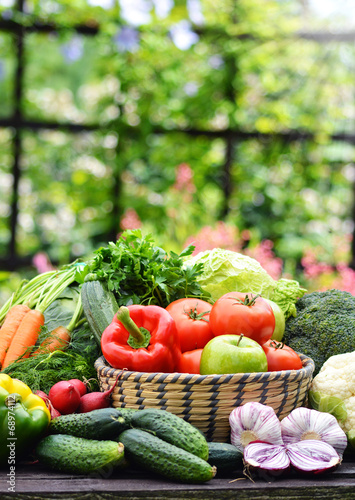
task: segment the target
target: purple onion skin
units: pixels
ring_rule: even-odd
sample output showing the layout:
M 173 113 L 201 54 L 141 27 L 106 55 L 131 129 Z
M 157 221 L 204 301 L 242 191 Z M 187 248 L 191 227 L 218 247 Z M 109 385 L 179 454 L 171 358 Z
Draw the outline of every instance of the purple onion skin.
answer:
M 340 465 L 342 460 L 338 453 L 332 446 L 325 442 L 317 440 L 306 440 L 286 445 L 286 450 L 292 466 L 294 469 L 303 474 L 314 475 L 320 475 L 327 472 L 328 473 L 333 471 Z
M 263 479 L 269 482 L 274 480 L 278 477 L 286 475 L 290 470 L 290 461 L 287 455 L 285 446 L 281 445 L 275 445 L 268 443 L 257 441 L 250 443 L 244 448 L 244 461 L 246 472 L 250 475 L 257 474 L 259 478 Z

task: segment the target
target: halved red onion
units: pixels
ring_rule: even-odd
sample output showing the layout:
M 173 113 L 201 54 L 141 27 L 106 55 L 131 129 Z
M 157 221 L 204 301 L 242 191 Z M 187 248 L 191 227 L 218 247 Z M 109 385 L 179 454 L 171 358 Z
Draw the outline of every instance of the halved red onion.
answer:
M 244 449 L 244 461 L 247 466 L 252 468 L 270 472 L 279 473 L 288 470 L 290 466 L 290 460 L 286 452 L 286 447 L 283 445 L 276 445 L 268 443 L 254 442 L 247 445 Z
M 339 425 L 335 417 L 331 414 L 303 407 L 300 407 L 295 409 L 281 421 L 281 430 L 283 442 L 286 444 L 294 443 L 305 440 L 319 440 L 330 444 L 337 452 L 341 457 L 347 445 L 347 438 L 345 433 Z
M 231 429 L 231 443 L 241 451 L 250 443 L 254 441 L 261 441 L 265 443 L 271 443 L 274 445 L 282 445 L 283 441 L 281 435 L 281 427 L 280 422 L 273 408 L 262 404 L 258 402 L 249 402 L 232 410 L 229 416 L 229 421 Z
M 329 444 L 325 442 L 317 440 L 305 440 L 286 445 L 286 451 L 292 466 L 301 472 L 305 472 L 319 474 L 333 470 L 341 463 L 341 458 L 335 449 Z

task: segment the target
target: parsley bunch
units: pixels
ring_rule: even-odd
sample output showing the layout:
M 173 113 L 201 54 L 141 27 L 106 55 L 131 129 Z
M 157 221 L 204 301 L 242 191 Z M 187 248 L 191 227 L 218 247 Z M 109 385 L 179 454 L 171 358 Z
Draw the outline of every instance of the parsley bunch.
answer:
M 193 254 L 194 246 L 190 245 L 182 251 L 179 255 L 173 252 L 168 253 L 163 249 L 154 245 L 153 237 L 149 234 L 143 237 L 140 229 L 125 231 L 115 243 L 110 242 L 107 247 L 102 247 L 95 251 L 93 260 L 88 264 L 89 273 L 86 277 L 87 280 L 96 279 L 106 282 L 109 290 L 115 294 L 118 305 L 142 304 L 147 305 L 158 305 L 165 308 L 171 302 L 180 298 L 195 296 L 202 297 L 203 293 L 201 288 L 197 281 L 197 277 L 202 274 L 203 264 L 184 266 L 184 258 Z

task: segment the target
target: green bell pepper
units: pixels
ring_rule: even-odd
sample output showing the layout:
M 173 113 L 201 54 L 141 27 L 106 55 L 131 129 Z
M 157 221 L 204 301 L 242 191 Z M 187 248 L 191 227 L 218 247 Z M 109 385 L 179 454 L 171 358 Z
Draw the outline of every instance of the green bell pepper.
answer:
M 0 467 L 13 465 L 27 454 L 44 434 L 49 424 L 51 417 L 45 402 L 38 396 L 32 393 L 31 389 L 24 383 L 17 379 L 12 379 L 9 375 L 0 373 Z

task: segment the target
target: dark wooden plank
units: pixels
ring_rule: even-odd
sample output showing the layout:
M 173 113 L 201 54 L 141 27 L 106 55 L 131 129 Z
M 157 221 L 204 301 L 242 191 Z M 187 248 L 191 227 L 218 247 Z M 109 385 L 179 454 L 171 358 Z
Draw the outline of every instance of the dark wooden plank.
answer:
M 294 474 L 286 478 L 267 476 L 252 481 L 244 476 L 240 470 L 234 477 L 217 477 L 207 483 L 200 485 L 182 484 L 135 471 L 109 471 L 105 473 L 82 476 L 63 474 L 47 470 L 39 465 L 17 466 L 15 472 L 15 484 L 13 492 L 9 491 L 9 479 L 7 470 L 0 471 L 0 499 L 5 500 L 16 498 L 25 500 L 33 499 L 49 499 L 86 500 L 90 498 L 97 500 L 125 499 L 133 500 L 137 499 L 156 500 L 184 500 L 188 499 L 205 500 L 229 500 L 237 498 L 241 500 L 260 499 L 286 500 L 341 499 L 354 499 L 355 479 L 355 463 L 343 463 L 338 470 L 327 475 L 316 477 L 301 477 Z

